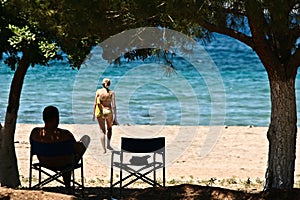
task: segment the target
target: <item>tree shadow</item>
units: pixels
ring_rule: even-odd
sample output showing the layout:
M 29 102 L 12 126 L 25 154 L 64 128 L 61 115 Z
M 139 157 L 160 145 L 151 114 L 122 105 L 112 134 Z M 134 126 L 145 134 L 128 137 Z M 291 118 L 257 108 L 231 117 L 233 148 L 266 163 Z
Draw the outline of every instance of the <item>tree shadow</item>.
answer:
M 103 199 L 107 199 L 140 200 L 138 199 L 147 200 L 177 200 L 182 199 L 205 200 L 221 200 L 225 199 L 232 200 L 300 200 L 300 189 L 282 190 L 277 189 L 252 193 L 247 192 L 243 191 L 232 190 L 224 188 L 214 187 L 208 186 L 204 186 L 189 184 L 183 184 L 179 185 L 164 187 L 151 187 L 142 189 L 138 188 L 129 188 L 123 189 L 122 194 L 122 198 L 119 197 L 119 189 L 114 189 L 112 199 L 110 193 L 110 188 L 106 187 L 86 187 L 84 191 L 84 198 L 81 197 L 81 191 L 77 190 L 75 192 L 75 197 L 78 199 L 96 200 Z M 45 191 L 66 194 L 64 187 L 51 187 L 42 189 Z
M 125 199 L 129 198 L 134 194 L 140 192 L 145 189 L 131 188 L 127 188 L 122 190 L 122 198 L 119 197 L 119 189 L 114 189 L 111 197 L 110 187 L 85 187 L 84 192 L 84 197 L 82 197 L 82 191 L 78 189 L 75 190 L 74 195 L 76 198 L 81 199 L 91 200 L 108 199 Z M 63 194 L 67 194 L 67 193 L 66 189 L 62 186 L 60 187 L 45 187 L 41 190 L 48 192 L 58 193 Z

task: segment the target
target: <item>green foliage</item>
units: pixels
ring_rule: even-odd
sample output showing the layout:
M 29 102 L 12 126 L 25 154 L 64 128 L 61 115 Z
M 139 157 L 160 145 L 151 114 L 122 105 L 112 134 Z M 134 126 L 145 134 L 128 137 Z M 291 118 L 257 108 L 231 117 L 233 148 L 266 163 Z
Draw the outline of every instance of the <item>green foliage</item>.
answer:
M 226 181 L 230 184 L 237 184 L 237 181 L 235 177 L 230 178 L 226 179 Z
M 175 179 L 171 179 L 171 180 L 167 182 L 168 184 L 173 185 L 177 184 L 179 182 Z
M 5 62 L 7 64 L 14 70 L 17 64 L 21 59 L 17 53 L 18 51 L 23 53 L 22 58 L 25 55 L 31 65 L 33 66 L 36 64 L 46 65 L 50 60 L 57 59 L 62 59 L 62 58 L 59 52 L 60 49 L 56 43 L 50 41 L 39 32 L 37 32 L 33 29 L 26 25 L 21 28 L 17 26 L 9 24 L 8 28 L 11 32 L 10 38 L 8 40 L 10 47 L 8 54 L 9 55 Z
M 218 180 L 214 177 L 212 177 L 208 182 L 211 187 L 213 184 L 215 184 L 215 181 Z
M 35 42 L 36 38 L 36 35 L 33 33 L 31 33 L 28 26 L 26 26 L 22 28 L 16 27 L 18 26 L 12 25 L 11 24 L 7 27 L 13 32 L 13 36 L 12 37 L 8 39 L 8 41 L 13 48 L 20 51 L 24 48 L 28 47 L 30 45 Z
M 2 53 L 6 54 L 6 59 L 3 61 L 14 70 L 19 64 L 25 62 L 19 62 L 23 59 L 28 64 L 33 66 L 36 64 L 47 65 L 50 60 L 62 58 L 59 46 L 58 46 L 54 38 L 47 35 L 47 31 L 41 29 L 37 25 L 37 21 L 31 21 L 28 13 L 24 12 L 23 8 L 28 5 L 26 1 L 13 1 L 1 1 L 0 24 L 0 57 L 2 60 Z
M 24 27 L 14 31 L 15 35 L 8 40 L 14 49 L 20 52 L 25 42 L 29 43 L 34 41 L 34 37 L 45 37 L 39 41 L 45 41 L 49 44 L 55 41 L 56 45 L 64 52 L 68 55 L 70 64 L 74 67 L 79 67 L 89 53 L 92 47 L 98 44 L 113 35 L 129 29 L 140 27 L 165 27 L 179 31 L 191 36 L 204 42 L 210 41 L 212 37 L 211 32 L 218 32 L 233 37 L 246 43 L 245 36 L 250 36 L 248 21 L 249 10 L 247 13 L 245 1 L 219 0 L 212 1 L 178 0 L 169 0 L 165 1 L 155 0 L 146 0 L 142 1 L 130 0 L 112 0 L 108 1 L 102 0 L 85 1 L 81 0 L 76 1 L 72 0 L 37 0 L 33 1 L 25 0 L 1 0 L 2 7 L 10 12 L 0 12 L 10 16 L 3 16 L 12 20 L 12 18 L 17 19 L 10 25 L 18 27 Z M 299 38 L 298 28 L 299 22 L 299 8 L 298 4 L 291 1 L 280 2 L 280 10 L 276 1 L 248 1 L 254 13 L 264 12 L 265 14 L 263 21 L 262 31 L 266 36 L 275 51 L 284 44 L 290 48 L 284 51 L 278 52 L 278 56 L 284 54 L 290 50 L 296 51 L 296 39 Z M 41 49 L 44 56 L 41 63 L 45 63 L 46 59 L 53 59 L 54 45 L 51 47 L 41 42 L 37 43 L 42 45 Z M 130 53 L 131 58 L 138 59 L 144 59 L 149 56 L 153 55 L 154 51 L 148 51 L 139 50 Z M 282 34 L 288 32 L 289 44 L 281 40 L 278 34 Z M 33 29 L 44 34 L 37 36 L 35 31 L 32 32 Z M 0 29 L 3 33 L 3 27 L 0 23 Z M 287 59 L 285 55 L 280 57 L 283 58 Z M 45 46 L 48 46 L 47 52 Z
M 39 47 L 41 51 L 46 59 L 54 59 L 56 57 L 57 53 L 59 50 L 59 48 L 56 43 L 50 43 L 47 41 L 40 41 L 39 43 Z
M 8 1 L 9 0 L 0 0 L 0 6 L 3 7 Z
M 4 52 L 8 56 L 5 61 L 13 70 L 19 63 L 46 65 L 52 59 L 61 59 L 60 50 L 68 55 L 70 66 L 79 68 L 92 48 L 111 36 L 126 30 L 143 27 L 164 27 L 178 31 L 205 42 L 210 40 L 214 32 L 232 37 L 246 44 L 256 52 L 269 73 L 280 74 L 283 82 L 291 77 L 295 79 L 297 70 L 300 65 L 300 51 L 299 47 L 300 29 L 300 2 L 289 0 L 179 0 L 125 0 L 87 0 L 0 0 L 0 59 Z M 121 49 L 118 55 L 126 55 L 128 60 L 141 59 L 156 55 L 166 58 L 168 54 L 161 47 L 157 49 L 135 50 Z M 283 130 L 292 130 L 293 123 L 282 123 L 290 120 L 273 115 L 280 105 L 276 105 L 273 109 L 270 126 L 274 128 L 273 132 L 278 133 Z M 117 51 L 122 44 L 104 49 L 103 57 L 110 61 L 117 58 L 109 56 Z M 18 110 L 18 98 L 16 98 L 16 104 L 10 105 L 10 110 Z M 188 52 L 187 43 L 181 41 L 182 49 Z M 271 178 L 280 182 L 282 177 L 272 177 L 277 175 L 269 173 Z M 229 184 L 236 184 L 236 179 L 228 179 Z M 166 59 L 166 63 L 173 69 L 171 60 Z M 278 100 L 273 92 L 272 100 Z M 211 179 L 209 184 L 214 184 L 215 179 Z M 289 116 L 280 112 L 278 116 Z M 173 42 L 179 41 L 174 36 Z M 270 162 L 275 158 L 269 158 Z M 291 99 L 295 98 L 292 93 Z

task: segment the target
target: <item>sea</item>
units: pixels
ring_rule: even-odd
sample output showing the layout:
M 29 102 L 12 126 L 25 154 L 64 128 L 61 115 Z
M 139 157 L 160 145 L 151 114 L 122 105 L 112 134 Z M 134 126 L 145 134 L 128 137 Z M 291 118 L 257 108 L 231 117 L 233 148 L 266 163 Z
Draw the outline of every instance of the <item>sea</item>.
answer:
M 17 123 L 42 124 L 42 110 L 49 105 L 58 106 L 60 113 L 60 123 L 67 124 L 89 124 L 96 123 L 92 119 L 95 91 L 100 88 L 102 79 L 106 77 L 111 79 L 111 85 L 110 89 L 114 91 L 117 108 L 117 116 L 119 124 L 130 125 L 138 124 L 145 125 L 180 125 L 184 126 L 197 125 L 254 126 L 268 126 L 270 122 L 270 92 L 267 74 L 258 57 L 253 50 L 244 44 L 227 36 L 215 34 L 211 42 L 205 44 L 200 41 L 196 42 L 193 52 L 186 53 L 178 48 L 173 49 L 176 54 L 170 54 L 168 59 L 172 61 L 172 67 L 160 57 L 151 57 L 144 60 L 136 60 L 128 62 L 125 58 L 121 59 L 121 64 L 111 63 L 102 58 L 102 50 L 99 46 L 95 46 L 79 70 L 71 68 L 66 59 L 49 63 L 49 66 L 41 66 L 37 65 L 29 68 L 24 81 L 18 114 Z M 11 82 L 14 75 L 13 71 L 1 61 L 0 66 L 0 122 L 4 122 Z M 296 95 L 299 95 L 300 79 L 298 74 L 296 81 Z M 297 108 L 299 116 L 299 98 L 297 98 Z

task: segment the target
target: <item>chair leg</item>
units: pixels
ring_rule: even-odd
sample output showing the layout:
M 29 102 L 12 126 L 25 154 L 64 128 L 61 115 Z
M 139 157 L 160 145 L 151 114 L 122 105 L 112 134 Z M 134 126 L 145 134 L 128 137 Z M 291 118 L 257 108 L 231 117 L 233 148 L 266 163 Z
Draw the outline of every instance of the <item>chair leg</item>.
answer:
M 110 182 L 110 196 L 112 197 L 113 183 L 113 168 L 111 165 L 111 169 Z
M 156 172 L 155 168 L 156 164 L 156 153 L 154 153 L 153 160 L 153 176 L 154 188 L 156 185 Z
M 120 187 L 119 185 L 120 192 L 119 190 L 120 193 L 120 197 L 119 195 L 120 199 L 122 195 L 122 166 L 120 169 Z
M 82 198 L 84 198 L 84 192 L 85 188 L 84 183 L 84 176 L 83 165 L 83 161 L 81 161 L 81 177 L 82 191 Z
M 39 185 L 41 182 L 41 166 L 38 167 L 39 175 Z
M 74 191 L 75 189 L 75 171 L 73 169 L 71 175 L 72 173 L 72 179 L 73 179 L 72 183 L 73 185 L 72 186 Z
M 32 184 L 32 168 L 30 164 L 29 178 L 29 188 L 31 188 Z
M 121 150 L 120 161 L 121 165 L 120 166 L 120 189 L 119 187 L 120 191 L 120 195 L 119 198 L 121 198 L 122 194 L 122 178 L 123 164 L 123 153 Z
M 163 152 L 163 187 L 165 187 L 165 152 Z

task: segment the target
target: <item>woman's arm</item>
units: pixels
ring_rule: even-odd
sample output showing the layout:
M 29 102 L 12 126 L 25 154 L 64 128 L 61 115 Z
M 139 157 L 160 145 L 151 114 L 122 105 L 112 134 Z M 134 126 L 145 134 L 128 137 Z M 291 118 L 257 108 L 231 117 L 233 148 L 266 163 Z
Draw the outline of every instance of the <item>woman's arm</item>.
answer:
M 94 122 L 95 118 L 95 111 L 97 103 L 97 99 L 98 93 L 96 90 L 96 95 L 95 96 L 93 110 L 92 119 Z

